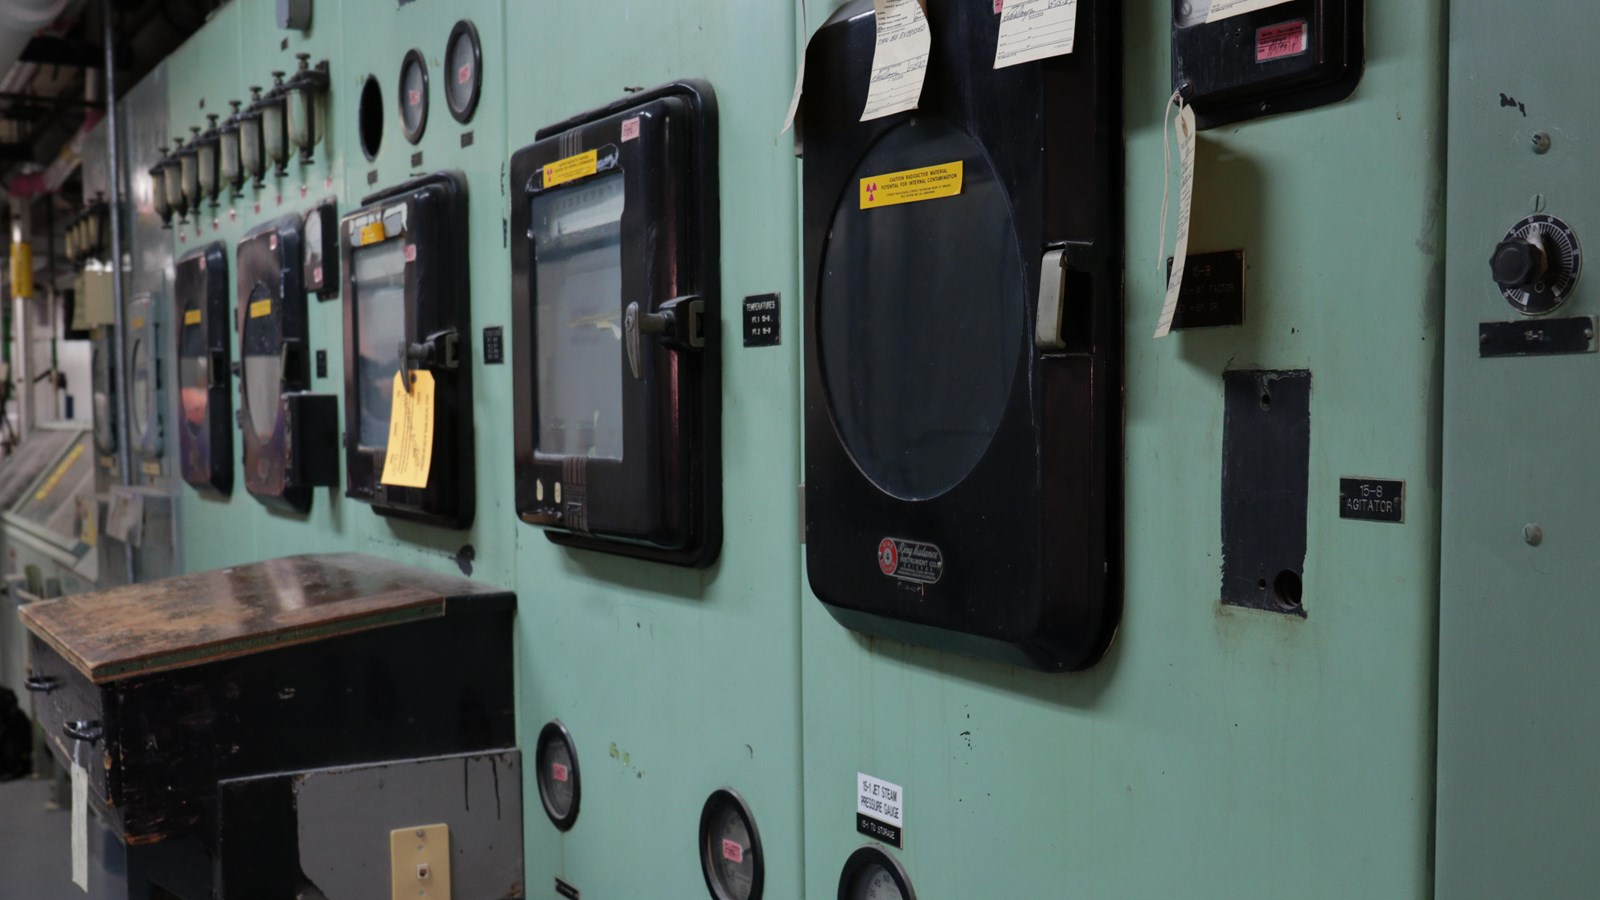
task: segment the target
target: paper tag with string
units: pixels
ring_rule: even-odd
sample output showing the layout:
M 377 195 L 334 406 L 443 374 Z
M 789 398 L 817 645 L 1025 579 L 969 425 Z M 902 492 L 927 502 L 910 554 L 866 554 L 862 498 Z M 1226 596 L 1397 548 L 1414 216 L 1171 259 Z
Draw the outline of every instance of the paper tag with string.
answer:
M 393 380 L 391 413 L 388 442 L 380 482 L 385 485 L 416 488 L 426 488 L 431 467 L 435 410 L 435 382 L 432 372 L 425 370 L 411 370 L 412 388 L 407 390 L 403 379 L 407 372 L 397 372 Z
M 70 769 L 71 801 L 71 878 L 74 885 L 87 892 L 88 888 L 88 771 L 78 760 L 83 741 L 76 741 L 74 745 L 74 756 Z
M 792 95 L 780 134 L 780 136 L 790 131 L 793 126 L 802 97 L 805 74 L 806 55 L 809 44 L 809 40 L 800 49 L 797 62 L 796 77 Z M 800 4 L 802 29 L 803 33 L 809 33 L 809 21 L 806 0 L 801 0 Z
M 868 95 L 860 120 L 864 122 L 917 108 L 924 84 L 931 47 L 931 28 L 919 0 L 874 0 L 876 36 Z
M 1169 129 L 1171 121 L 1171 110 L 1174 105 L 1178 106 L 1177 124 L 1179 155 L 1179 204 L 1176 243 L 1173 253 L 1165 300 L 1154 338 L 1161 338 L 1170 333 L 1182 287 L 1189 240 L 1191 222 L 1197 128 L 1193 108 L 1184 102 L 1180 93 L 1175 92 L 1169 100 L 1164 113 L 1163 143 L 1165 159 L 1164 180 L 1170 177 L 1171 158 Z M 1164 191 L 1161 218 L 1161 230 L 1157 261 L 1158 266 L 1165 266 L 1165 238 L 1168 213 L 1168 184 Z

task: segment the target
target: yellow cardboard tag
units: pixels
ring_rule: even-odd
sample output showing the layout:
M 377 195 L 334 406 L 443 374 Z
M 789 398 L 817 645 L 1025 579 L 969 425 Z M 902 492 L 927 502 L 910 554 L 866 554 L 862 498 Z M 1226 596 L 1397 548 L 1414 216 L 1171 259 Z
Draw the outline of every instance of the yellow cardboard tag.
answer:
M 964 162 L 959 160 L 946 164 L 867 177 L 860 180 L 860 209 L 866 209 L 936 199 L 958 195 L 962 189 Z
M 201 323 L 202 319 L 202 311 L 198 308 L 185 311 L 184 316 L 184 324 L 187 326 L 197 325 Z
M 381 242 L 387 238 L 386 230 L 382 219 L 361 227 L 358 238 L 358 247 Z
M 58 464 L 35 494 L 34 501 L 43 501 L 47 499 L 65 475 L 72 465 L 85 451 L 84 445 L 80 443 L 72 448 L 71 452 Z
M 93 496 L 84 498 L 78 498 L 76 505 L 76 510 L 80 524 L 79 531 L 79 540 L 86 545 L 92 547 L 97 544 L 97 535 L 98 503 Z
M 271 314 L 272 308 L 272 302 L 271 298 L 265 298 L 260 300 L 254 301 L 249 304 L 249 318 L 253 319 L 265 317 Z
M 597 173 L 598 150 L 591 150 L 584 153 L 568 157 L 545 166 L 543 172 L 543 187 L 548 188 Z
M 130 323 L 130 330 L 137 330 L 143 328 L 146 320 L 142 317 L 133 317 Z
M 387 485 L 417 488 L 426 488 L 431 465 L 434 419 L 434 379 L 432 373 L 424 370 L 414 370 L 412 374 L 412 390 L 408 393 L 402 380 L 404 372 L 397 372 L 394 378 L 392 404 L 387 451 L 380 482 Z

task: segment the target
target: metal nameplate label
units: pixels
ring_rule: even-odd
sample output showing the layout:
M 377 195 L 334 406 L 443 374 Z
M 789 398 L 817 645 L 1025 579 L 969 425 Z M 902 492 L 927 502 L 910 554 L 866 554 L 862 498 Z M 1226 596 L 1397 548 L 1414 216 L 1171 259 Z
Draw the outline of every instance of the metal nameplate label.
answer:
M 1340 477 L 1339 512 L 1340 518 L 1347 519 L 1393 523 L 1404 523 L 1404 481 L 1354 477 Z
M 880 570 L 884 575 L 904 581 L 925 585 L 936 584 L 942 576 L 944 562 L 941 549 L 935 544 L 890 537 L 884 537 L 878 546 L 877 559 Z

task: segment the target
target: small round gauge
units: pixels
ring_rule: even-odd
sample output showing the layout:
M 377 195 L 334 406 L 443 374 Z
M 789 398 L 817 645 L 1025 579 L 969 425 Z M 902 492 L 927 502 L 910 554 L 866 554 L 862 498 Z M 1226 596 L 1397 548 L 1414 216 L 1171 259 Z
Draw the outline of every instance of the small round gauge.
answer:
M 1492 276 L 1506 301 L 1524 315 L 1539 315 L 1551 312 L 1563 304 L 1575 288 L 1582 271 L 1582 251 L 1577 235 L 1563 220 L 1549 215 L 1533 215 L 1525 218 L 1512 227 L 1496 247 L 1490 261 Z
M 446 91 L 447 104 L 453 117 L 460 123 L 467 123 L 473 116 L 481 90 L 482 49 L 477 29 L 470 20 L 463 19 L 457 22 L 448 37 L 445 57 Z
M 847 860 L 841 874 L 837 896 L 839 900 L 916 900 L 916 895 L 904 870 L 896 859 L 877 847 L 870 845 L 858 848 Z
M 578 814 L 581 795 L 578 764 L 571 735 L 559 720 L 552 720 L 541 729 L 536 752 L 536 781 L 540 798 L 548 817 L 557 828 L 564 831 L 571 828 Z
M 406 139 L 413 144 L 419 143 L 427 124 L 429 104 L 428 97 L 429 80 L 425 60 L 420 50 L 413 49 L 408 52 L 403 61 L 400 78 L 399 97 L 402 131 Z
M 760 838 L 752 815 L 742 796 L 730 788 L 720 788 L 709 796 L 703 808 L 699 829 L 699 840 L 702 869 L 711 897 L 715 900 L 759 900 L 763 892 L 764 865 Z

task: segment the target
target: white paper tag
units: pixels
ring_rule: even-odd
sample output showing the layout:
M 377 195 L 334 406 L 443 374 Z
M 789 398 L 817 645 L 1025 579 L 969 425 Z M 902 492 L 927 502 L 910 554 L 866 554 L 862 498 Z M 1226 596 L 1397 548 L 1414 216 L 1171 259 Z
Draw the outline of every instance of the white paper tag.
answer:
M 1287 0 L 1212 0 L 1206 19 L 1207 23 L 1215 22 L 1263 9 L 1283 4 Z
M 74 761 L 70 770 L 71 792 L 71 874 L 73 884 L 87 893 L 88 887 L 88 778 L 86 769 Z
M 1177 125 L 1179 140 L 1180 174 L 1179 204 L 1176 245 L 1174 249 L 1164 305 L 1154 337 L 1161 338 L 1170 333 L 1183 281 L 1190 232 L 1196 141 L 1196 124 L 1193 109 L 1185 103 L 1179 114 Z
M 141 546 L 144 520 L 144 495 L 136 491 L 124 490 L 113 490 L 106 521 L 106 533 L 117 540 L 134 547 Z
M 860 121 L 866 121 L 917 108 L 922 90 L 931 46 L 931 29 L 918 0 L 875 0 L 876 39 L 869 91 Z
M 788 132 L 793 126 L 794 122 L 802 96 L 805 73 L 805 66 L 807 51 L 809 44 L 809 39 L 806 45 L 801 47 L 798 55 L 796 77 L 790 103 L 787 110 L 780 136 Z M 809 20 L 806 8 L 806 0 L 801 0 L 801 18 L 803 33 L 809 33 Z
M 865 815 L 897 828 L 903 828 L 903 790 L 900 786 L 866 774 L 857 772 L 857 810 L 859 814 Z
M 998 69 L 1027 62 L 1071 53 L 1074 47 L 1077 0 L 1008 0 L 1003 4 L 994 68 Z

